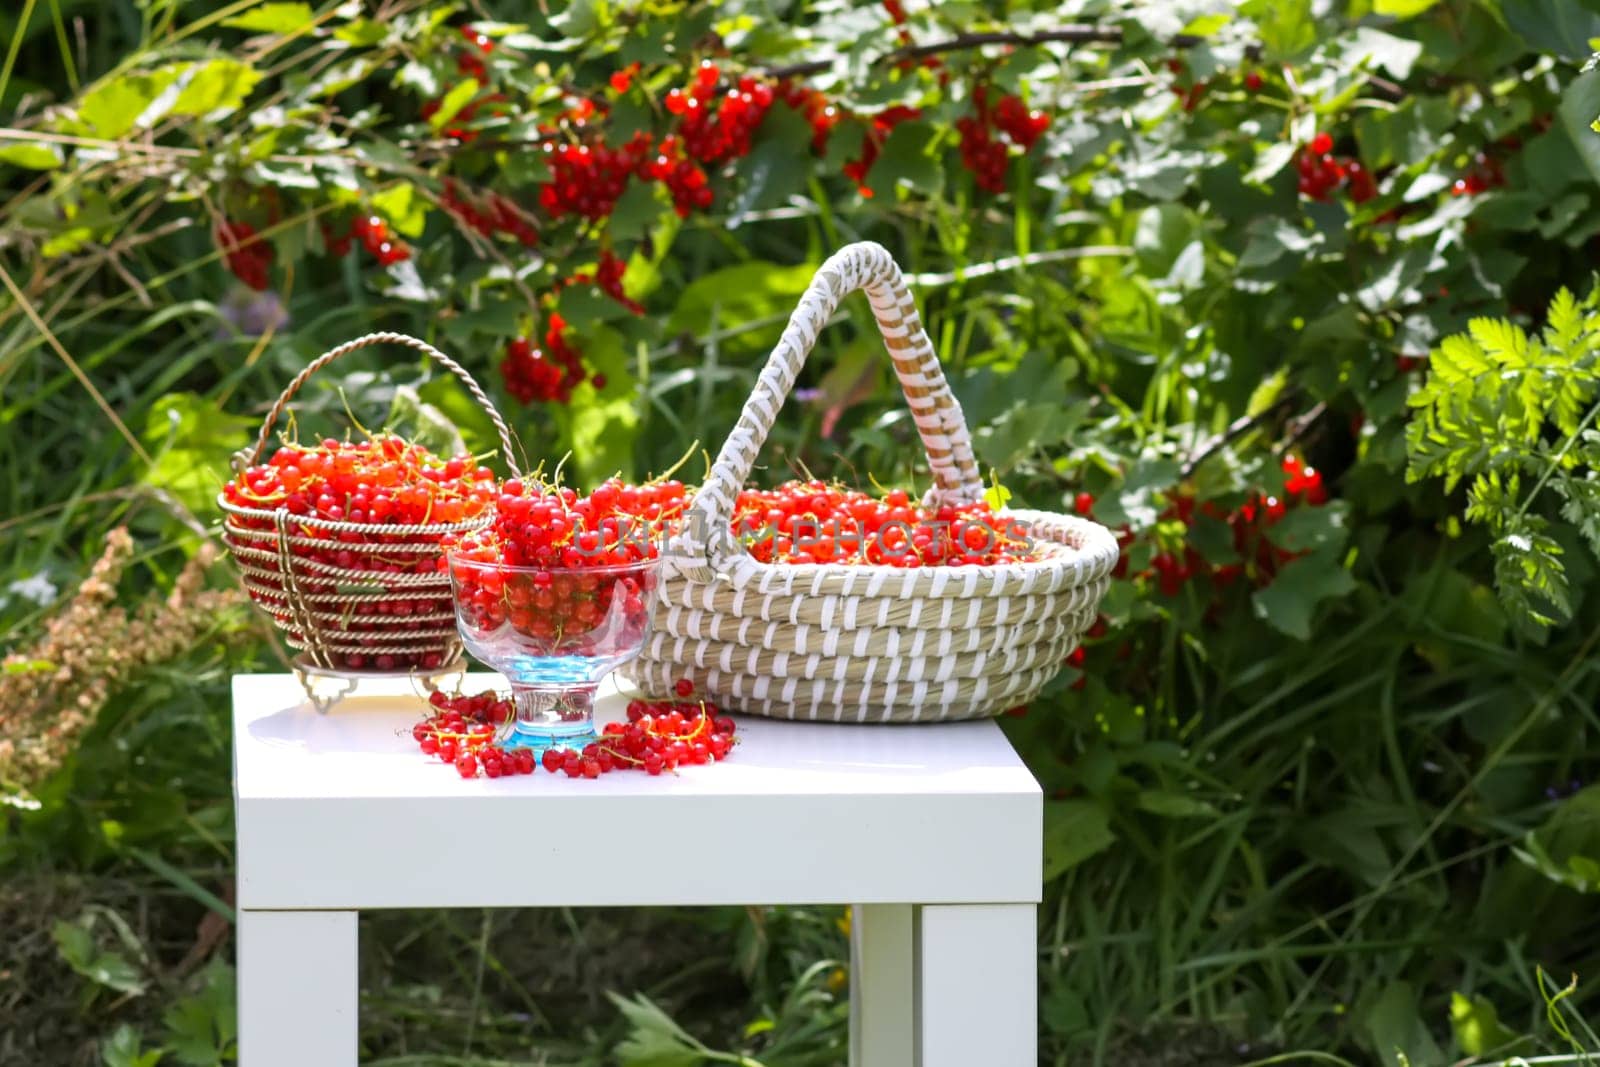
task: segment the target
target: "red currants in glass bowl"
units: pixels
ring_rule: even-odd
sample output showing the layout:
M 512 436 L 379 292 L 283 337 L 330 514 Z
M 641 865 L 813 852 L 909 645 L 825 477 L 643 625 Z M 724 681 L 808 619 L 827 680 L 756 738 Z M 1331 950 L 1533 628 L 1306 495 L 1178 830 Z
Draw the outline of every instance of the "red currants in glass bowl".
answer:
M 610 480 L 585 498 L 572 490 L 538 487 L 516 479 L 503 485 L 490 528 L 462 536 L 446 553 L 457 625 L 465 648 L 477 659 L 505 675 L 513 688 L 515 719 L 505 746 L 515 748 L 581 748 L 594 741 L 593 706 L 596 687 L 612 671 L 639 654 L 648 636 L 655 597 L 661 539 L 688 504 L 688 492 L 676 481 L 637 487 Z

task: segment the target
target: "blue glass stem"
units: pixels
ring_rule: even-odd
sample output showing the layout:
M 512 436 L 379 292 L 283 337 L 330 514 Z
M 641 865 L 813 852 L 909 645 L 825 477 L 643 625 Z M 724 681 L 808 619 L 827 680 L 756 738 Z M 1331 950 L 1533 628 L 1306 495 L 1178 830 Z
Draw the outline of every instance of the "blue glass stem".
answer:
M 506 748 L 528 748 L 540 753 L 549 748 L 570 748 L 579 750 L 597 740 L 593 717 L 596 686 L 536 687 L 513 683 L 512 688 L 516 714 L 512 730 L 503 743 Z

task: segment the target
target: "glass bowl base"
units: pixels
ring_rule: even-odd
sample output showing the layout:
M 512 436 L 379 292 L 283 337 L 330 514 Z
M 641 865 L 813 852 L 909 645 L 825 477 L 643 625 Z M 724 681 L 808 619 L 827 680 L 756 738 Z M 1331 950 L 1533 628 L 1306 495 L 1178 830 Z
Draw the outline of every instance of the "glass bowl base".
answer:
M 598 742 L 598 737 L 592 723 L 552 724 L 514 723 L 512 729 L 499 744 L 505 749 L 530 749 L 539 757 L 548 749 L 569 749 L 581 752 L 584 747 Z

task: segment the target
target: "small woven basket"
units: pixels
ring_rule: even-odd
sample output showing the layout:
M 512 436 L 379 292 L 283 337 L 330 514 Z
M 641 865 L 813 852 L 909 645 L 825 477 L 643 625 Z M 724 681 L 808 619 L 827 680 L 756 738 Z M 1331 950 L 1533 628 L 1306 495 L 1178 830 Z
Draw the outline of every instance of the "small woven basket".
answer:
M 640 657 L 621 670 L 647 692 L 666 695 L 677 679 L 688 677 L 702 694 L 729 709 L 772 717 L 855 722 L 909 722 L 984 718 L 1031 699 L 1059 669 L 1093 620 L 1119 553 L 1109 530 L 1077 517 L 1021 510 L 1000 513 L 1023 524 L 1035 545 L 1034 557 L 1023 563 L 985 567 L 900 568 L 870 565 L 759 563 L 732 536 L 731 519 L 737 496 L 818 334 L 847 294 L 865 289 L 927 454 L 935 483 L 923 502 L 930 507 L 975 502 L 985 493 L 967 429 L 898 267 L 883 247 L 867 242 L 848 245 L 823 264 L 799 303 L 663 562 L 656 627 Z
M 449 575 L 437 571 L 441 537 L 483 528 L 493 521 L 492 511 L 466 522 L 418 525 L 356 523 L 292 514 L 285 508 L 263 509 L 234 505 L 219 494 L 218 505 L 225 513 L 223 538 L 243 576 L 246 591 L 284 633 L 288 644 L 302 653 L 296 665 L 313 673 L 353 675 L 399 671 L 445 672 L 461 659 L 462 648 L 453 610 Z M 463 367 L 427 343 L 402 334 L 383 332 L 363 336 L 332 349 L 307 365 L 290 383 L 269 412 L 255 444 L 232 457 L 236 472 L 258 463 L 286 406 L 314 373 L 351 352 L 384 342 L 412 348 L 434 359 L 460 380 L 489 416 L 499 434 L 507 467 L 518 477 L 510 432 L 483 390 Z M 306 558 L 297 548 L 325 552 L 331 548 L 349 551 L 344 565 Z M 388 569 L 395 563 L 410 564 L 404 573 Z

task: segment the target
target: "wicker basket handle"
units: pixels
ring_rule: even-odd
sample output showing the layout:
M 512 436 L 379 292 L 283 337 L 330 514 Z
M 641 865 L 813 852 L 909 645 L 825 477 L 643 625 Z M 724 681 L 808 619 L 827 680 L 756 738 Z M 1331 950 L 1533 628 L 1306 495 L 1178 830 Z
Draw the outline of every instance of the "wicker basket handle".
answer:
M 491 401 L 473 377 L 458 363 L 428 343 L 408 335 L 392 332 L 376 332 L 359 337 L 331 349 L 308 364 L 288 385 L 270 410 L 254 445 L 234 454 L 233 463 L 237 472 L 258 462 L 268 443 L 275 425 L 290 402 L 309 378 L 324 367 L 347 354 L 376 344 L 391 343 L 411 348 L 437 361 L 460 380 L 491 420 L 499 435 L 506 464 L 515 478 L 521 476 L 515 457 L 511 433 Z
M 928 502 L 966 503 L 982 497 L 983 484 L 961 407 L 951 391 L 900 270 L 886 249 L 874 242 L 857 242 L 844 247 L 822 264 L 798 304 L 694 502 L 677 547 L 684 561 L 708 559 L 718 570 L 737 549 L 729 529 L 734 503 L 818 335 L 845 296 L 858 289 L 865 289 L 927 455 L 935 483 L 928 496 Z

